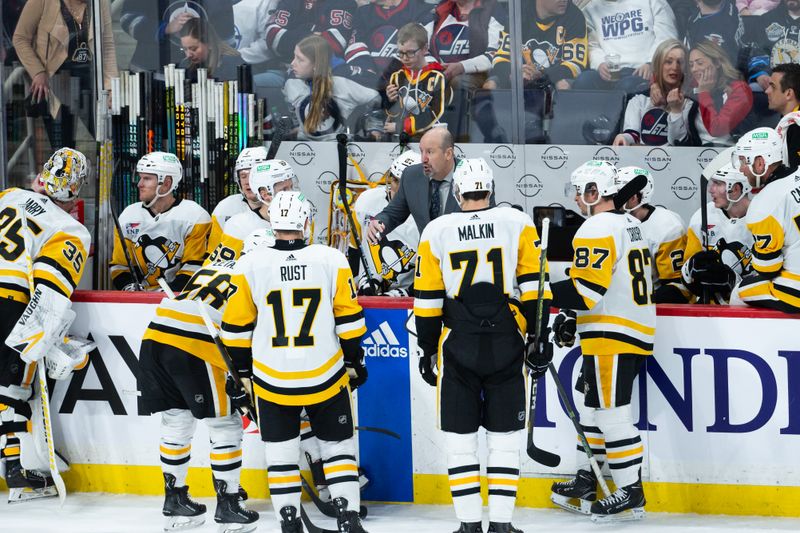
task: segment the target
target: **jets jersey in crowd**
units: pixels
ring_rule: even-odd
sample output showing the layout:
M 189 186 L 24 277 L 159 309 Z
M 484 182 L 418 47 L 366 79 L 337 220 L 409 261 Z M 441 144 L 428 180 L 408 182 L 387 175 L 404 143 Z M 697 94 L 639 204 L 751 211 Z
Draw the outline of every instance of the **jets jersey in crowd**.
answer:
M 155 315 L 145 332 L 142 340 L 150 340 L 163 345 L 174 347 L 203 360 L 223 370 L 228 370 L 212 338 L 209 334 L 198 308 L 198 302 L 202 302 L 211 320 L 218 326 L 221 322 L 221 315 L 229 299 L 238 290 L 231 282 L 235 262 L 229 261 L 204 266 L 195 272 L 183 291 L 174 299 L 164 298 L 156 309 Z
M 498 47 L 506 16 L 505 8 L 498 3 L 476 3 L 467 16 L 462 16 L 456 1 L 443 1 L 436 4 L 434 20 L 424 26 L 431 38 L 430 52 L 442 64 L 461 62 L 466 73 L 487 72 L 491 65 L 491 60 Z
M 442 66 L 437 62 L 428 63 L 423 69 L 413 71 L 405 67 L 393 73 L 390 77 L 389 83 L 398 86 L 398 99 L 387 113 L 397 124 L 395 132 L 404 131 L 412 136 L 429 128 L 438 121 L 452 97 L 452 89 L 447 85 Z
M 27 304 L 29 300 L 28 269 L 25 250 L 33 261 L 33 276 L 35 285 L 46 285 L 69 299 L 80 281 L 88 255 L 91 238 L 85 227 L 45 196 L 28 190 L 10 188 L 0 192 L 0 278 L 0 298 Z M 23 208 L 28 231 L 24 229 L 22 214 Z
M 256 230 L 263 229 L 272 235 L 271 227 L 268 221 L 263 219 L 257 211 L 249 210 L 237 214 L 230 218 L 226 224 L 223 234 L 217 247 L 210 255 L 206 261 L 208 263 L 219 261 L 237 260 L 241 254 L 248 236 Z
M 313 33 L 317 33 L 327 40 L 335 56 L 343 57 L 345 49 L 350 40 L 353 27 L 353 12 L 357 4 L 343 0 L 280 0 L 267 25 L 266 42 L 269 49 L 282 61 L 288 64 L 292 61 L 294 48 L 303 38 Z
M 539 279 L 540 250 L 538 233 L 529 216 L 511 207 L 495 207 L 484 210 L 456 213 L 441 216 L 430 222 L 423 231 L 417 252 L 418 256 L 416 267 L 414 313 L 417 319 L 420 346 L 428 353 L 436 348 L 441 328 L 445 298 L 453 299 L 465 288 L 478 282 L 489 282 L 501 287 L 504 293 L 521 301 L 525 317 L 531 319 L 534 315 L 524 309 L 534 307 L 540 282 L 545 283 L 544 298 L 550 301 L 549 273 L 543 281 Z M 522 332 L 526 325 L 517 317 Z
M 233 282 L 237 288 L 224 312 L 221 335 L 237 367 L 248 371 L 252 358 L 253 392 L 259 398 L 276 404 L 302 406 L 320 403 L 335 395 L 350 382 L 344 366 L 341 340 L 359 339 L 366 331 L 362 310 L 356 299 L 356 290 L 348 262 L 342 252 L 323 245 L 306 245 L 297 241 L 277 241 L 275 247 L 256 249 L 239 260 Z
M 605 211 L 591 217 L 579 228 L 573 239 L 574 257 L 569 274 L 575 288 L 588 309 L 577 311 L 577 330 L 579 334 L 583 353 L 594 355 L 634 354 L 648 355 L 652 353 L 655 330 L 655 306 L 652 301 L 652 260 L 648 244 L 641 223 L 631 215 Z
M 687 236 L 683 221 L 677 213 L 662 207 L 655 207 L 645 220 L 641 222 L 641 227 L 649 246 L 651 256 L 654 260 L 652 269 L 654 286 L 658 287 L 660 283 L 681 280 L 681 270 L 684 260 L 684 252 Z
M 210 255 L 215 251 L 220 242 L 227 221 L 236 214 L 243 213 L 252 210 L 244 197 L 240 192 L 229 196 L 220 201 L 214 209 L 211 215 L 211 225 L 207 247 L 207 254 Z
M 587 37 L 587 27 L 585 18 L 579 8 L 569 1 L 564 15 L 544 20 L 538 18 L 534 2 L 522 3 L 522 16 L 521 20 L 525 21 L 522 31 L 522 45 L 523 63 L 533 66 L 544 74 L 544 79 L 554 84 L 563 79 L 574 79 L 586 68 L 588 60 Z M 492 76 L 497 78 L 499 88 L 510 88 L 511 59 L 511 40 L 509 32 L 504 31 L 501 36 L 501 44 L 492 60 Z
M 369 246 L 370 253 L 367 259 L 370 263 L 374 273 L 392 283 L 391 287 L 400 287 L 406 289 L 412 285 L 414 274 L 413 269 L 416 250 L 420 238 L 418 229 L 412 217 L 408 218 L 405 222 L 383 237 L 378 245 L 369 244 L 364 240 L 362 228 L 368 224 L 369 219 L 382 211 L 389 203 L 385 189 L 381 186 L 363 192 L 357 198 L 353 207 L 356 230 L 362 237 L 362 246 Z M 351 239 L 351 246 L 356 247 L 355 242 Z
M 209 214 L 194 201 L 178 199 L 169 210 L 155 216 L 139 202 L 128 206 L 120 215 L 119 220 L 130 258 L 146 291 L 159 289 L 158 279 L 163 277 L 171 285 L 180 290 L 202 263 L 206 254 L 207 238 L 211 223 Z M 119 238 L 115 231 L 113 253 L 109 271 L 115 288 L 120 289 L 133 282 Z
M 744 218 L 730 218 L 725 211 L 714 206 L 713 202 L 709 202 L 707 206 L 709 247 L 714 248 L 722 238 L 727 245 L 721 251 L 723 262 L 731 266 L 739 279 L 752 271 L 751 261 L 752 257 L 753 236 L 747 226 Z M 687 234 L 687 242 L 684 255 L 686 262 L 691 257 L 702 250 L 701 210 L 698 209 L 691 218 Z
M 797 223 L 800 218 L 800 174 L 791 174 L 768 183 L 752 200 L 745 218 L 747 226 L 753 235 L 753 243 L 752 268 L 766 278 L 771 279 L 771 283 L 757 284 L 742 289 L 739 296 L 746 301 L 756 299 L 763 294 L 790 306 L 796 310 L 800 309 L 800 228 Z

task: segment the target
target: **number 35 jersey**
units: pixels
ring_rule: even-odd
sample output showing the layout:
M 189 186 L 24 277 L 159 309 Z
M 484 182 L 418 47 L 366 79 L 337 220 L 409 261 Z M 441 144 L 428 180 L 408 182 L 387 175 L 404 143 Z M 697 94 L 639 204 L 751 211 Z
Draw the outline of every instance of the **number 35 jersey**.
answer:
M 345 256 L 337 250 L 323 245 L 309 245 L 296 241 L 277 241 L 275 247 L 256 249 L 239 259 L 232 282 L 237 288 L 224 311 L 221 336 L 237 368 L 248 373 L 252 358 L 253 392 L 260 398 L 276 404 L 302 406 L 320 403 L 332 397 L 350 382 L 343 363 L 342 342 L 360 338 L 366 330 L 362 309 L 358 302 L 350 268 Z
M 577 312 L 577 330 L 579 334 L 583 353 L 594 355 L 635 354 L 652 355 L 656 321 L 655 306 L 652 300 L 652 260 L 647 241 L 639 221 L 631 215 L 611 212 L 605 212 L 589 217 L 578 230 L 573 239 L 574 257 L 570 272 L 570 278 L 588 310 Z
M 25 303 L 29 302 L 28 269 L 25 253 L 26 246 L 33 263 L 34 283 L 46 285 L 69 298 L 81 279 L 90 245 L 90 236 L 85 227 L 45 196 L 31 191 L 11 187 L 0 193 L 0 298 Z M 24 208 L 27 233 L 21 215 Z

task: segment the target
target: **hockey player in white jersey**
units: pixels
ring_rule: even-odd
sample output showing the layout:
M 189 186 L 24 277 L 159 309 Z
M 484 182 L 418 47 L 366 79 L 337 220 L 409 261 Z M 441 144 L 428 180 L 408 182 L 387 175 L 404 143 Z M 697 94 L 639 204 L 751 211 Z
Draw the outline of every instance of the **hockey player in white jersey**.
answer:
M 608 162 L 588 161 L 574 171 L 571 177 L 579 207 L 588 217 L 573 238 L 574 257 L 568 279 L 552 284 L 553 304 L 559 308 L 577 310 L 577 321 L 560 312 L 553 324 L 554 341 L 560 346 L 572 346 L 578 331 L 584 361 L 575 389 L 584 393 L 584 402 L 578 402 L 581 425 L 598 463 L 607 461 L 618 490 L 606 498 L 596 500 L 597 481 L 579 439 L 577 458 L 578 472 L 573 479 L 553 484 L 551 498 L 554 503 L 568 510 L 591 515 L 595 521 L 642 518 L 645 502 L 640 470 L 644 449 L 630 406 L 634 381 L 646 356 L 652 354 L 655 331 L 655 306 L 652 301 L 652 262 L 649 246 L 639 220 L 622 209 L 629 198 L 618 196 L 619 187 L 616 168 Z M 625 191 L 638 187 L 642 179 L 637 176 Z
M 746 224 L 754 238 L 752 264 L 755 274 L 745 277 L 735 289 L 731 298 L 731 303 L 743 301 L 749 305 L 774 309 L 792 313 L 800 312 L 800 228 L 798 222 L 800 215 L 800 175 L 787 167 L 783 159 L 783 141 L 774 129 L 768 128 L 757 128 L 742 136 L 737 143 L 732 156 L 732 164 L 737 165 L 757 194 L 753 197 L 745 217 Z
M 734 285 L 751 272 L 753 237 L 745 222 L 745 217 L 751 202 L 750 193 L 751 187 L 746 177 L 729 163 L 719 169 L 709 180 L 709 194 L 712 200 L 707 205 L 708 249 L 704 249 L 702 243 L 702 216 L 700 208 L 693 214 L 689 225 L 685 255 L 686 261 L 682 269 L 684 284 L 693 292 L 693 301 L 705 294 L 710 297 L 717 303 L 727 303 Z
M 220 201 L 214 209 L 211 215 L 211 227 L 208 239 L 207 250 L 207 255 L 212 255 L 220 242 L 227 221 L 236 214 L 257 210 L 260 204 L 257 194 L 250 187 L 250 174 L 253 166 L 267 161 L 267 149 L 261 145 L 257 147 L 249 147 L 242 150 L 237 158 L 234 170 L 239 193 L 233 194 Z
M 137 164 L 139 201 L 125 208 L 119 218 L 120 228 L 124 235 L 124 242 L 115 231 L 110 273 L 114 287 L 119 290 L 137 290 L 137 282 L 145 290 L 159 290 L 158 279 L 163 277 L 174 291 L 180 291 L 203 262 L 211 223 L 209 214 L 194 201 L 176 198 L 174 194 L 182 178 L 182 167 L 176 156 L 165 152 L 152 152 L 142 157 Z M 123 246 L 127 247 L 134 271 L 133 276 L 127 262 Z
M 307 245 L 303 236 L 310 223 L 310 204 L 299 191 L 277 193 L 270 204 L 270 218 L 276 241 L 274 247 L 261 247 L 245 255 L 238 263 L 233 283 L 237 288 L 223 314 L 222 337 L 241 376 L 252 377 L 261 435 L 265 447 L 269 486 L 273 505 L 283 533 L 302 532 L 299 516 L 301 491 L 299 459 L 301 411 L 305 408 L 312 427 L 320 441 L 325 475 L 338 512 L 338 531 L 364 533 L 359 516 L 360 499 L 350 389 L 365 383 L 367 376 L 360 340 L 366 329 L 353 278 L 345 256 L 336 249 L 321 245 Z
M 623 209 L 641 221 L 642 230 L 649 243 L 653 266 L 654 302 L 659 303 L 686 303 L 691 297 L 689 290 L 681 284 L 681 270 L 684 260 L 684 251 L 686 244 L 686 227 L 680 215 L 666 208 L 652 205 L 654 186 L 653 175 L 647 170 L 633 165 L 618 169 L 617 175 L 620 188 L 640 174 L 647 179 L 646 187 L 627 203 Z
M 247 496 L 239 484 L 242 461 L 242 420 L 236 410 L 244 405 L 246 396 L 227 374 L 227 367 L 206 327 L 198 307 L 202 305 L 213 322 L 218 325 L 229 298 L 238 288 L 231 283 L 234 261 L 205 265 L 193 275 L 183 292 L 174 299 L 164 298 L 156 310 L 155 315 L 145 332 L 141 344 L 139 385 L 143 407 L 151 414 L 161 413 L 159 449 L 165 488 L 165 498 L 162 512 L 166 519 L 165 531 L 189 529 L 204 524 L 206 506 L 191 499 L 186 481 L 197 420 L 203 420 L 208 428 L 213 485 L 217 494 L 217 504 L 214 520 L 221 525 L 220 531 L 244 533 L 254 530 L 259 514 L 243 507 L 239 501 Z
M 419 241 L 419 230 L 411 217 L 387 235 L 382 235 L 379 244 L 371 244 L 362 233 L 362 228 L 367 226 L 370 220 L 387 206 L 398 189 L 402 173 L 407 167 L 421 162 L 421 157 L 419 153 L 409 150 L 395 158 L 387 174 L 385 189 L 379 188 L 368 189 L 359 195 L 353 207 L 355 221 L 363 250 L 356 247 L 355 239 L 351 239 L 348 251 L 348 260 L 358 279 L 359 294 L 368 295 L 376 295 L 369 280 L 371 273 L 374 280 L 380 284 L 380 295 L 400 297 L 409 296 L 413 290 L 413 261 Z M 366 260 L 371 269 L 369 273 L 364 272 L 360 259 L 366 249 Z
M 420 240 L 415 276 L 414 312 L 421 355 L 419 365 L 424 382 L 437 387 L 438 425 L 445 435 L 449 483 L 456 514 L 461 523 L 456 533 L 480 533 L 482 512 L 478 435 L 481 425 L 486 429 L 488 454 L 487 468 L 489 513 L 489 533 L 522 533 L 511 524 L 519 479 L 521 434 L 525 427 L 527 410 L 525 368 L 527 363 L 534 379 L 543 376 L 552 357 L 552 350 L 547 341 L 550 293 L 547 270 L 542 280 L 539 273 L 540 248 L 538 232 L 529 216 L 511 207 L 489 207 L 494 186 L 492 172 L 484 159 L 459 160 L 453 175 L 453 192 L 462 212 L 440 216 L 426 226 Z M 539 283 L 545 283 L 541 336 L 538 346 L 530 342 L 526 358 L 526 333 L 534 331 Z
M 36 376 L 37 364 L 46 364 L 50 378 L 64 379 L 87 363 L 92 344 L 71 339 L 65 342 L 66 332 L 75 316 L 69 301 L 83 274 L 90 246 L 90 236 L 85 227 L 69 215 L 87 178 L 88 166 L 84 154 L 69 148 L 63 148 L 56 151 L 45 164 L 37 179 L 41 193 L 15 188 L 6 189 L 0 193 L 0 307 L 0 338 L 4 341 L 0 348 L 0 462 L 9 491 L 9 502 L 55 495 L 46 454 L 39 445 L 43 440 L 40 408 L 34 404 L 32 384 Z
M 272 237 L 269 220 L 269 205 L 275 193 L 286 190 L 299 190 L 297 178 L 293 169 L 286 161 L 275 159 L 258 163 L 249 172 L 249 184 L 257 199 L 257 205 L 253 209 L 241 212 L 231 217 L 226 224 L 220 242 L 207 261 L 212 262 L 222 260 L 236 260 L 241 254 L 245 241 L 250 234 L 259 230 L 265 238 Z M 273 241 L 264 241 L 272 245 Z

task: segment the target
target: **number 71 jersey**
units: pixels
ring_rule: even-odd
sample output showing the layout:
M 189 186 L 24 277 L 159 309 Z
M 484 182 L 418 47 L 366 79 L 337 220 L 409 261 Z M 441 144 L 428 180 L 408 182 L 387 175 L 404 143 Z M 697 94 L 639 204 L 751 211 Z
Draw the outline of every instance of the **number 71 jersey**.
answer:
M 652 354 L 655 331 L 655 306 L 652 300 L 652 258 L 640 222 L 632 215 L 610 212 L 605 212 L 593 216 L 586 220 L 573 238 L 574 257 L 569 276 L 588 310 L 578 311 L 577 326 L 583 353 L 594 355 L 633 354 L 647 355 Z

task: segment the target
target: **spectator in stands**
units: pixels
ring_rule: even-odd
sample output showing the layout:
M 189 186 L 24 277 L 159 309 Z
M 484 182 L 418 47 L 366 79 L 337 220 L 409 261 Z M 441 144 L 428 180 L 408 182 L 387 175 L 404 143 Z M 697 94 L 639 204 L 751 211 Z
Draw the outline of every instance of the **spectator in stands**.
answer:
M 431 36 L 431 53 L 444 67 L 445 77 L 454 89 L 462 89 L 470 91 L 481 87 L 485 81 L 491 66 L 491 60 L 500 42 L 500 36 L 504 26 L 504 9 L 498 6 L 497 0 L 441 0 L 435 10 L 433 21 L 425 27 Z
M 285 82 L 285 70 L 281 66 L 267 46 L 265 37 L 271 11 L 275 9 L 278 0 L 242 0 L 233 5 L 233 10 L 237 39 L 236 48 L 245 62 L 253 66 L 253 80 L 257 94 L 260 88 L 282 88 Z
M 697 43 L 706 40 L 714 42 L 722 47 L 726 52 L 731 62 L 737 66 L 744 32 L 744 27 L 736 7 L 732 0 L 697 0 L 697 7 L 692 15 L 687 28 L 686 43 L 691 50 Z
M 800 63 L 800 0 L 784 0 L 779 5 L 767 13 L 753 19 L 748 23 L 744 41 L 753 44 L 750 51 L 747 73 L 747 80 L 751 85 L 752 91 L 766 91 L 770 80 L 770 66 L 786 63 Z
M 671 137 L 668 121 L 671 109 L 679 116 L 687 118 L 692 105 L 691 100 L 682 97 L 686 71 L 686 50 L 678 39 L 669 39 L 662 42 L 656 50 L 652 60 L 654 75 L 654 82 L 650 88 L 649 94 L 639 94 L 632 97 L 626 107 L 623 132 L 616 136 L 612 145 L 623 146 L 640 144 L 654 146 L 669 144 L 676 144 L 677 139 Z M 680 106 L 676 103 L 680 101 Z
M 138 42 L 128 67 L 134 71 L 160 71 L 161 67 L 170 63 L 179 63 L 185 55 L 179 50 L 179 36 L 184 24 L 192 18 L 200 18 L 211 23 L 222 40 L 231 45 L 235 45 L 232 0 L 195 0 L 190 3 L 183 0 L 160 1 L 122 0 L 120 24 L 123 30 Z
M 94 61 L 95 39 L 93 17 L 99 15 L 101 32 L 104 87 L 110 91 L 112 78 L 118 75 L 115 47 L 108 0 L 100 1 L 100 14 L 93 14 L 91 4 L 85 0 L 28 0 L 23 9 L 13 35 L 13 44 L 20 61 L 31 79 L 30 105 L 40 108 L 51 145 L 56 149 L 62 146 L 74 147 L 76 143 L 76 116 L 81 118 L 89 132 L 93 133 L 95 128 L 94 113 L 95 106 L 92 102 L 84 109 L 72 109 L 69 102 L 82 100 L 81 93 L 93 94 L 94 86 Z M 50 83 L 56 75 L 78 80 L 78 95 L 71 94 L 74 83 Z
M 630 95 L 647 89 L 652 73 L 651 60 L 659 44 L 668 38 L 677 38 L 674 14 L 666 0 L 592 0 L 584 9 L 589 31 L 589 61 L 591 69 L 584 72 L 576 79 L 573 88 L 578 89 L 606 89 L 617 88 Z
M 732 133 L 748 115 L 752 107 L 753 96 L 748 84 L 741 79 L 741 74 L 731 64 L 725 51 L 718 44 L 708 41 L 704 41 L 697 44 L 691 51 L 689 57 L 689 70 L 695 85 L 696 102 L 686 120 L 683 115 L 677 116 L 675 122 L 670 114 L 670 134 L 681 140 L 679 144 L 695 146 L 704 145 L 728 145 L 732 143 Z
M 418 23 L 412 22 L 403 26 L 398 33 L 398 48 L 397 55 L 402 64 L 402 68 L 393 73 L 386 88 L 386 98 L 393 105 L 387 112 L 389 118 L 385 125 L 385 132 L 390 133 L 398 133 L 403 130 L 412 137 L 417 136 L 437 123 L 452 95 L 452 91 L 447 85 L 442 67 L 438 62 L 428 62 L 428 35 L 424 27 Z
M 183 25 L 180 34 L 181 47 L 186 55 L 181 67 L 187 69 L 186 76 L 188 80 L 197 81 L 197 68 L 207 68 L 209 77 L 221 81 L 235 80 L 237 76 L 236 67 L 244 62 L 237 50 L 220 40 L 212 26 L 204 20 L 199 18 L 192 18 Z
M 308 140 L 331 140 L 348 126 L 347 120 L 355 108 L 362 105 L 379 105 L 380 97 L 377 91 L 370 89 L 342 76 L 334 76 L 332 70 L 332 50 L 327 40 L 321 35 L 311 35 L 299 41 L 294 50 L 294 58 L 291 64 L 293 77 L 287 80 L 283 90 L 289 104 L 294 108 L 299 124 L 297 138 Z
M 767 96 L 769 104 L 769 109 L 783 116 L 791 112 L 800 110 L 800 65 L 793 63 L 776 65 L 772 70 L 768 86 L 765 92 Z
M 313 33 L 322 37 L 327 41 L 333 56 L 343 59 L 345 50 L 351 38 L 353 27 L 353 14 L 357 4 L 351 0 L 318 0 L 314 1 L 294 0 L 280 0 L 268 23 L 266 35 L 267 48 L 283 63 L 288 64 L 293 61 L 294 52 L 300 41 Z
M 780 4 L 780 0 L 736 0 L 736 6 L 738 9 L 741 16 L 759 16 L 771 11 Z

